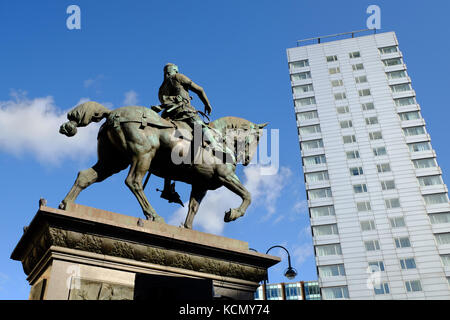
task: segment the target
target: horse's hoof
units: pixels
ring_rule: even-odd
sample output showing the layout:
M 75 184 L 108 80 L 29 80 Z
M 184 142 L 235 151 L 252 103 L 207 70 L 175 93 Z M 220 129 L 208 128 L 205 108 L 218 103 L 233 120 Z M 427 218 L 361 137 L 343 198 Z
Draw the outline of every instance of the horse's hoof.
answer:
M 155 222 L 161 223 L 165 223 L 165 221 L 161 216 L 154 214 L 156 215 L 154 215 L 152 220 Z
M 229 209 L 225 214 L 224 218 L 224 222 L 229 222 L 233 221 L 242 216 L 242 215 L 239 210 L 235 209 Z

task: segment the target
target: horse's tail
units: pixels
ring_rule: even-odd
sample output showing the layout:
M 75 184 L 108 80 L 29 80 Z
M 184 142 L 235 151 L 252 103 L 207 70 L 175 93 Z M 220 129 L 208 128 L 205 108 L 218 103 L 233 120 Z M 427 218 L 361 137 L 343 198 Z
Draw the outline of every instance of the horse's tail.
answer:
M 82 127 L 86 126 L 92 122 L 98 122 L 105 118 L 109 115 L 111 111 L 104 106 L 98 103 L 93 101 L 89 101 L 81 104 L 75 107 L 75 108 L 68 112 L 67 117 L 69 121 L 62 124 L 59 131 L 60 133 L 70 137 L 75 135 L 77 132 L 77 127 Z

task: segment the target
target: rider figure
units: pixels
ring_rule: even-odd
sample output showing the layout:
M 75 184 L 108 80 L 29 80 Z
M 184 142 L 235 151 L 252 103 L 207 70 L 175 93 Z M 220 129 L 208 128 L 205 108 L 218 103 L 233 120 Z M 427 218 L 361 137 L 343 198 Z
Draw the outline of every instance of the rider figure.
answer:
M 185 75 L 179 73 L 178 68 L 175 64 L 169 63 L 164 66 L 164 80 L 159 89 L 158 95 L 161 105 L 152 107 L 153 110 L 158 112 L 163 110 L 162 117 L 177 121 L 182 121 L 188 124 L 194 132 L 194 127 L 201 127 L 204 141 L 208 142 L 213 150 L 224 157 L 228 155 L 234 158 L 228 148 L 224 147 L 216 141 L 211 129 L 205 124 L 198 114 L 197 110 L 190 104 L 191 97 L 189 95 L 189 90 L 196 93 L 204 105 L 206 114 L 210 115 L 212 108 L 204 90 Z M 174 186 L 170 184 L 170 179 L 165 179 L 164 188 L 161 197 L 166 199 L 170 202 L 178 202 L 176 198 L 180 199 L 178 195 L 174 190 Z

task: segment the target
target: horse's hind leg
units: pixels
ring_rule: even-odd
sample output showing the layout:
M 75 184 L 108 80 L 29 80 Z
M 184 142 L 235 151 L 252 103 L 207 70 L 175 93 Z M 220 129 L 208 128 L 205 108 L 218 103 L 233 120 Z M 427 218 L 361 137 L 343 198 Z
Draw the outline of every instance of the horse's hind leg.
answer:
M 223 174 L 219 174 L 219 179 L 226 188 L 235 193 L 241 197 L 242 201 L 241 205 L 235 209 L 231 209 L 225 213 L 224 221 L 227 222 L 233 221 L 240 217 L 244 215 L 247 209 L 251 202 L 251 195 L 249 191 L 243 186 L 239 179 L 236 175 L 234 171 L 228 169 L 223 172 Z
M 149 202 L 144 192 L 142 181 L 146 173 L 149 169 L 152 156 L 153 158 L 154 153 L 148 153 L 143 155 L 135 156 L 132 162 L 129 173 L 125 181 L 126 184 L 135 196 L 142 208 L 144 214 L 147 219 L 159 222 L 164 222 L 163 218 L 159 216 Z
M 188 212 L 184 225 L 183 225 L 185 228 L 192 229 L 193 222 L 195 215 L 197 212 L 199 208 L 199 206 L 206 193 L 205 189 L 194 186 L 193 185 L 191 193 L 188 210 Z
M 98 161 L 94 166 L 88 169 L 80 171 L 74 184 L 71 189 L 62 202 L 59 207 L 62 209 L 65 209 L 67 204 L 74 202 L 80 193 L 82 191 L 86 188 L 92 184 L 96 182 L 100 182 L 112 175 L 122 170 L 127 167 L 128 163 L 122 162 L 109 163 L 102 161 Z

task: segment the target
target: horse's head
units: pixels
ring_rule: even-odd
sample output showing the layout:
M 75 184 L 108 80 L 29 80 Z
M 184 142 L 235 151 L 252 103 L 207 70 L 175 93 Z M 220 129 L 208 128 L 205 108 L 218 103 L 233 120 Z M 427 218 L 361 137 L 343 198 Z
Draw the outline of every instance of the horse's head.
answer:
M 242 163 L 245 167 L 250 163 L 257 149 L 258 144 L 259 140 L 263 133 L 263 128 L 268 124 L 256 124 L 249 122 L 245 124 L 231 130 L 227 130 L 226 136 L 226 140 L 228 145 L 230 149 L 234 150 L 237 162 Z
M 263 133 L 262 129 L 268 125 L 268 123 L 263 123 L 265 124 L 256 124 L 252 125 L 250 129 L 246 138 L 245 149 L 245 153 L 242 162 L 244 166 L 246 166 L 251 162 L 253 157 L 256 152 L 259 141 Z

